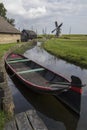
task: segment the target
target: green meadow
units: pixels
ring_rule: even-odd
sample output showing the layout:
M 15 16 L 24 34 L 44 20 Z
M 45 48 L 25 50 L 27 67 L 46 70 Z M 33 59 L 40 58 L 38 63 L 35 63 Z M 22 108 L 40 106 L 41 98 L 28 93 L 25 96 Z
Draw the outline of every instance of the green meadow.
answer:
M 1 58 L 9 49 L 17 44 L 18 43 L 11 43 L 7 44 L 0 44 L 0 60 Z
M 33 45 L 32 42 L 24 43 L 24 45 L 21 41 L 20 43 L 12 43 L 4 44 L 0 44 L 0 60 L 4 54 L 10 49 L 14 50 L 12 49 L 15 47 L 17 48 L 16 49 L 14 52 L 17 53 L 22 53 Z M 17 47 L 15 46 L 17 45 L 21 44 L 23 45 L 21 47 Z
M 44 45 L 44 47 L 46 50 L 54 55 L 67 61 L 80 66 L 81 67 L 87 68 L 87 35 L 64 35 L 59 38 L 52 38 L 46 41 Z

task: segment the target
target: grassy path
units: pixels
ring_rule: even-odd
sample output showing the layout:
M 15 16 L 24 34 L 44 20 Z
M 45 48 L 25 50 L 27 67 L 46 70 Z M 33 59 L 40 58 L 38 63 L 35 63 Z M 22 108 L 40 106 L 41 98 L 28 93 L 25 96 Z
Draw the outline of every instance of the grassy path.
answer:
M 87 36 L 82 35 L 81 37 L 81 35 L 79 36 L 75 37 L 77 36 L 72 37 L 74 36 L 68 37 L 69 36 L 65 37 L 64 36 L 60 38 L 54 38 L 47 41 L 46 42 L 44 45 L 44 48 L 49 52 L 57 56 L 58 57 L 59 57 L 70 62 L 85 68 L 87 68 Z
M 12 47 L 16 45 L 18 43 L 11 43 L 7 44 L 0 44 L 0 61 L 2 57 L 6 52 L 7 51 Z M 7 122 L 7 121 L 9 117 L 8 115 L 1 110 L 0 111 L 0 130 L 4 130 L 3 129 L 5 122 Z
M 0 44 L 0 60 L 1 60 L 3 55 L 10 49 L 12 50 L 17 44 L 23 44 L 21 43 L 10 43 L 6 44 Z M 10 115 L 9 115 L 3 112 L 5 111 L 1 110 L 0 111 L 0 130 L 3 130 L 3 128 L 6 122 L 10 119 Z M 21 47 L 15 48 L 17 49 L 13 52 L 22 53 L 29 48 L 33 46 L 32 42 L 30 42 L 28 43 L 25 44 L 25 42 Z

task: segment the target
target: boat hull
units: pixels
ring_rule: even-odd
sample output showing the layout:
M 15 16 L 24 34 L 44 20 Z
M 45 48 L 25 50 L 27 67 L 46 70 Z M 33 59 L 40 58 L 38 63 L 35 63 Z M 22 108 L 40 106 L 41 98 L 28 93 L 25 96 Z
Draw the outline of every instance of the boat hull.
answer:
M 27 58 L 21 55 L 12 53 L 5 57 L 5 67 L 8 74 L 11 79 L 13 80 L 15 79 L 24 85 L 24 87 L 26 87 L 33 91 L 33 92 L 41 94 L 50 94 L 54 95 L 57 99 L 70 108 L 77 114 L 80 115 L 80 110 L 81 98 L 82 88 L 82 84 L 80 79 L 74 76 L 71 76 L 71 83 L 69 80 L 62 76 L 56 73 L 51 70 L 50 70 L 35 62 L 30 60 Z
M 29 65 L 31 63 L 37 65 L 35 66 L 39 66 L 39 68 L 34 68 L 26 71 L 22 71 L 18 72 L 14 69 L 14 66 L 18 66 L 18 65 L 19 64 L 14 62 L 14 64 L 13 62 L 14 60 L 13 59 L 11 60 L 6 60 L 11 58 L 9 58 L 7 57 L 12 57 L 11 56 L 7 56 L 5 59 L 5 67 L 8 74 L 10 78 L 13 78 L 14 77 L 21 81 L 23 85 L 24 84 L 27 87 L 35 92 L 39 93 L 48 94 L 59 94 L 64 91 L 67 90 L 67 87 L 60 87 L 60 84 L 58 89 L 57 85 L 58 86 L 57 84 L 56 87 L 52 87 L 52 85 L 50 88 L 50 84 L 49 82 L 51 78 L 52 75 L 52 77 L 58 77 L 60 80 L 60 77 L 62 81 L 69 83 L 69 81 L 63 77 L 59 75 L 58 75 L 55 73 L 40 65 L 39 65 L 33 61 L 26 61 L 27 60 L 24 56 L 20 56 L 23 58 L 22 62 L 24 62 L 23 64 L 24 64 L 26 63 L 24 61 L 28 62 Z M 40 74 L 37 72 L 38 70 L 40 73 Z M 44 72 L 40 72 L 42 71 L 44 70 Z M 15 64 L 18 64 L 16 65 L 12 65 Z M 9 54 L 12 55 L 14 54 Z M 20 66 L 19 68 L 21 68 Z M 51 76 L 49 75 L 51 74 Z M 46 73 L 48 74 L 45 74 Z M 44 75 L 46 76 L 43 76 Z M 54 79 L 55 81 L 55 78 Z M 27 79 L 29 80 L 26 80 Z

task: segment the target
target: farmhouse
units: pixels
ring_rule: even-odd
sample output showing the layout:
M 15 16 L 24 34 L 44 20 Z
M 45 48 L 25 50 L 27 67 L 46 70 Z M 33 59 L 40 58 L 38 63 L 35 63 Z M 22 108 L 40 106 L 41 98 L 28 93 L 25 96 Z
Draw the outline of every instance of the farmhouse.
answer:
M 24 29 L 21 33 L 21 40 L 22 42 L 26 42 L 31 39 L 37 38 L 37 34 L 33 31 L 31 30 L 26 30 Z
M 0 43 L 9 43 L 16 42 L 20 40 L 20 33 L 21 35 L 20 31 L 15 28 L 13 27 L 15 26 L 13 26 L 7 22 L 4 18 L 0 16 Z

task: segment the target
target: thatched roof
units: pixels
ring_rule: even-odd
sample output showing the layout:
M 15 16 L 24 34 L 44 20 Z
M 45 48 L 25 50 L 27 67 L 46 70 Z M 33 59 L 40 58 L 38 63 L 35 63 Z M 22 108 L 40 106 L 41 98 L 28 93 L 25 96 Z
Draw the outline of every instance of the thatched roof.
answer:
M 15 28 L 13 27 L 15 26 L 13 26 L 7 22 L 4 18 L 0 16 L 0 33 L 7 34 L 20 34 L 20 31 Z

